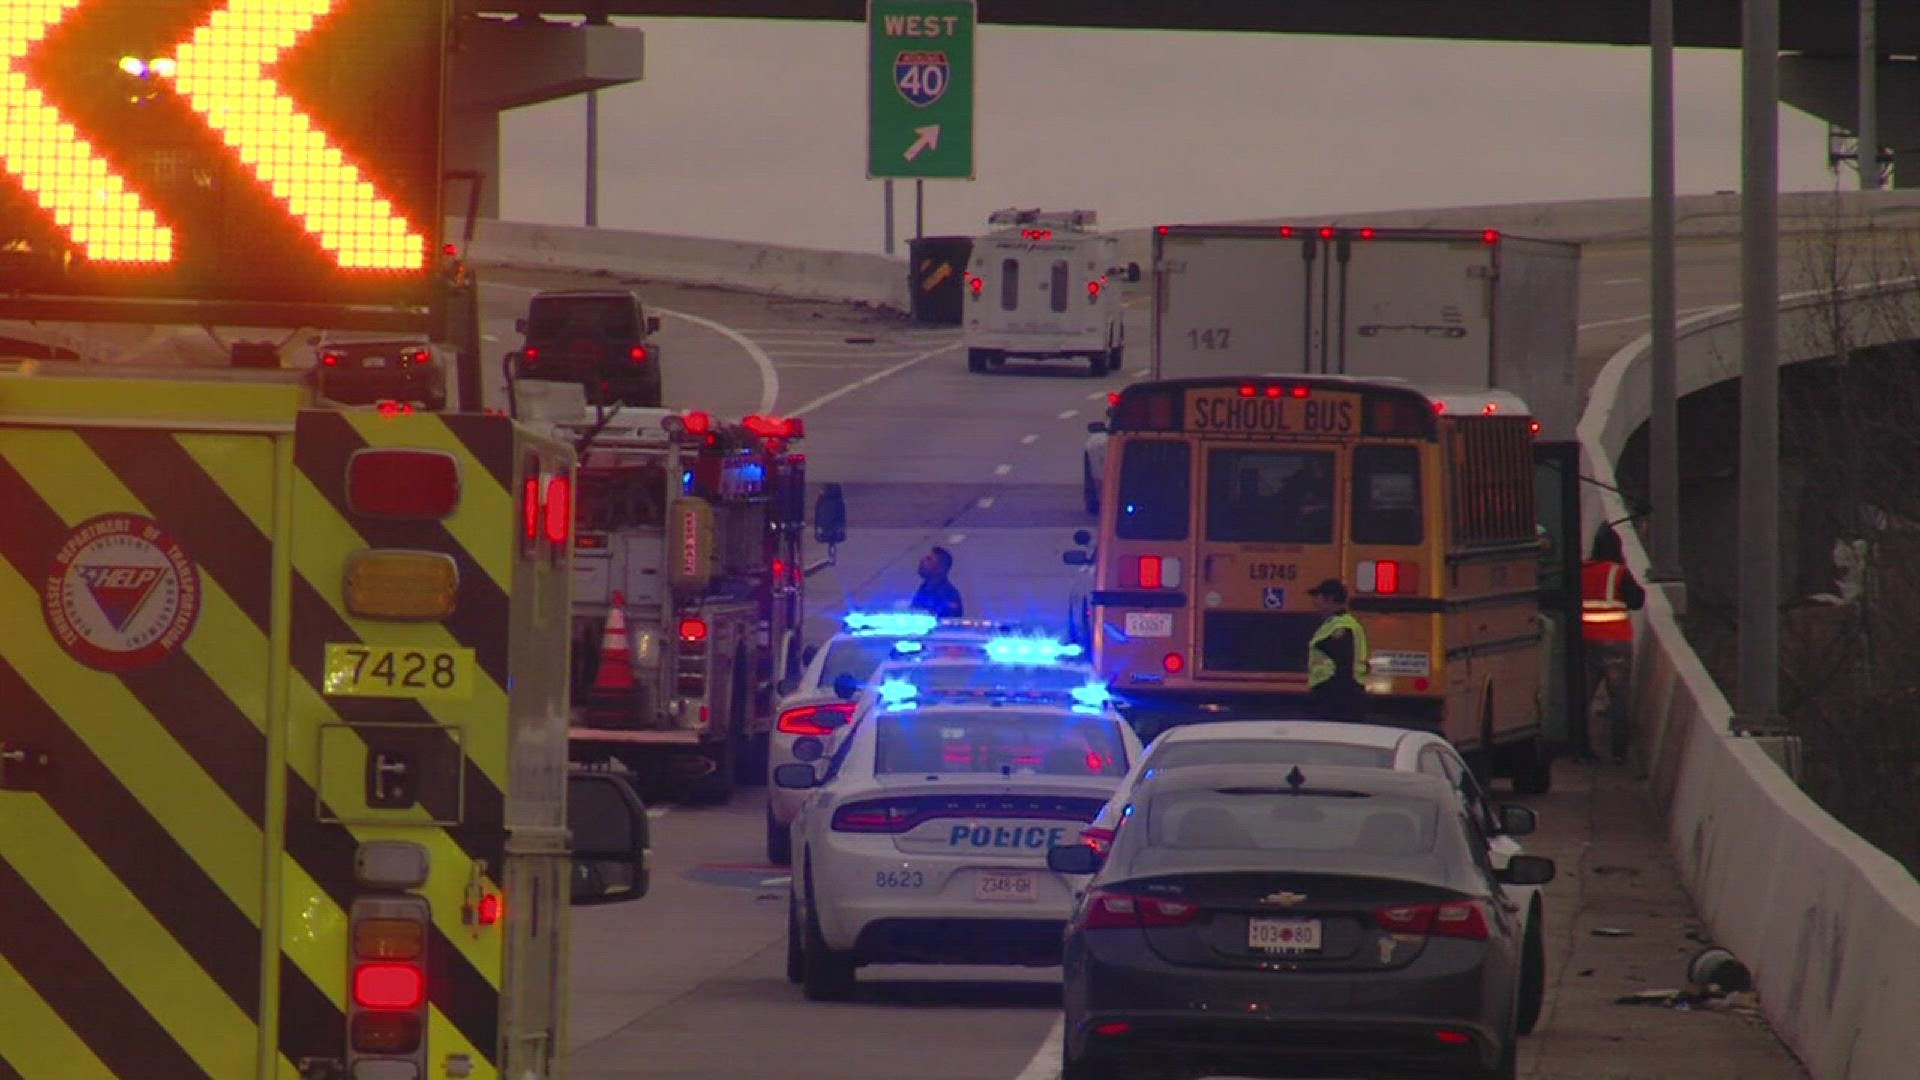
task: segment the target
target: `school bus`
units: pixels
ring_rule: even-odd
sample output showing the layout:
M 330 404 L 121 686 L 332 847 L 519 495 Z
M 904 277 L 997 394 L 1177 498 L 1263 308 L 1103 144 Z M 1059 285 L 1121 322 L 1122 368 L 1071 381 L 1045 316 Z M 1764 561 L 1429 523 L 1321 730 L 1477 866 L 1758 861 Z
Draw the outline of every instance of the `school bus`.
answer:
M 1342 581 L 1369 640 L 1367 719 L 1437 730 L 1461 748 L 1484 776 L 1509 775 L 1521 791 L 1546 791 L 1551 752 L 1542 709 L 1549 672 L 1538 587 L 1542 548 L 1535 510 L 1534 423 L 1521 399 L 1500 390 L 1423 388 L 1398 379 L 1286 376 L 1138 382 L 1114 397 L 1096 548 L 1067 552 L 1066 561 L 1093 567 L 1082 628 L 1099 670 L 1126 699 L 1143 734 L 1194 720 L 1312 715 L 1307 696 L 1307 642 L 1321 621 L 1308 591 L 1328 577 Z

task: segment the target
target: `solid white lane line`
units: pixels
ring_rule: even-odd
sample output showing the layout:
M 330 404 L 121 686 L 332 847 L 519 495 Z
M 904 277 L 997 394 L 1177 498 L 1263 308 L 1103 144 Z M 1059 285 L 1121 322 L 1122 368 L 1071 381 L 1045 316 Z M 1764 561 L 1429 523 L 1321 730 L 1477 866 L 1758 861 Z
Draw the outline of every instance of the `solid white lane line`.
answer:
M 1064 1018 L 1056 1018 L 1053 1026 L 1031 1060 L 1014 1080 L 1059 1080 L 1064 1034 Z
M 979 498 L 976 504 L 979 509 L 984 510 L 990 509 L 995 502 L 995 498 L 991 496 L 988 496 Z
M 1602 320 L 1578 324 L 1578 330 L 1585 330 L 1650 321 L 1652 317 L 1649 313 L 1632 316 Z M 1679 319 L 1725 307 L 1730 305 L 1710 305 L 1679 310 L 1676 314 Z
M 1087 395 L 1087 400 L 1099 400 L 1105 397 L 1108 392 L 1103 390 L 1101 391 L 1096 391 Z
M 949 352 L 958 346 L 958 342 L 923 352 L 814 399 L 799 407 L 788 411 L 785 415 L 792 417 L 802 416 L 846 395 L 882 380 L 943 353 Z
M 1025 445 L 1030 445 L 1038 441 L 1040 435 L 1031 433 L 1023 436 L 1021 442 Z
M 949 545 L 957 545 L 963 542 L 967 538 L 967 534 L 961 533 L 954 533 L 947 536 L 946 543 Z
M 1058 419 L 1063 420 L 1069 420 L 1079 415 L 1079 410 L 1075 409 L 1067 409 L 1058 414 Z
M 1004 476 L 1010 474 L 1013 468 L 1012 464 L 1003 464 L 996 466 L 995 471 L 995 476 Z
M 792 879 L 791 874 L 763 879 L 758 886 L 764 888 L 771 887 L 785 886 L 792 884 Z
M 718 333 L 732 341 L 748 353 L 759 369 L 762 382 L 762 391 L 758 412 L 763 415 L 769 415 L 773 413 L 779 390 L 779 377 L 768 354 L 756 343 L 741 332 L 716 321 L 700 316 L 659 307 L 654 307 L 656 312 L 701 326 Z

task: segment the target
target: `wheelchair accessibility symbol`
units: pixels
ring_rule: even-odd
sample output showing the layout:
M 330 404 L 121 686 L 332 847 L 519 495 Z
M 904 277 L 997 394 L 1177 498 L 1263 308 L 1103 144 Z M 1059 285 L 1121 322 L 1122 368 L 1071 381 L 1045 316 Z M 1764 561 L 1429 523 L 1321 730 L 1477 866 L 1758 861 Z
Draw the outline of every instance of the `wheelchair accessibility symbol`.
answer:
M 1262 592 L 1262 599 L 1263 607 L 1269 610 L 1283 609 L 1285 601 L 1285 589 L 1281 587 L 1263 587 Z
M 921 108 L 931 106 L 943 96 L 951 83 L 951 69 L 945 52 L 902 52 L 897 55 L 894 70 L 896 89 L 909 104 Z

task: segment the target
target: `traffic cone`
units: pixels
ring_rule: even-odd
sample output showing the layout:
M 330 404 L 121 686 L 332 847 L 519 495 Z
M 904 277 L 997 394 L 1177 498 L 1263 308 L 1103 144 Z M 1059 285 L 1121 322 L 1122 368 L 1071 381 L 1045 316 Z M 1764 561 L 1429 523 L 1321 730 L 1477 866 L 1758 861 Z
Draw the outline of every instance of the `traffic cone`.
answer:
M 594 693 L 621 693 L 633 690 L 636 685 L 631 664 L 626 623 L 624 612 L 624 595 L 616 591 L 613 595 L 601 643 L 600 658 L 593 686 Z

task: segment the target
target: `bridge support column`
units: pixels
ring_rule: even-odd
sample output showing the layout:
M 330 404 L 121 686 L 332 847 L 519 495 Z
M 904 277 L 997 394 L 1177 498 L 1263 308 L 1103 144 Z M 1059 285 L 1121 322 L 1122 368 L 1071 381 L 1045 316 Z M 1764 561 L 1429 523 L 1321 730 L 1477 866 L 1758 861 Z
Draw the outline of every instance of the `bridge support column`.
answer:
M 526 18 L 509 20 L 466 18 L 456 24 L 447 113 L 446 168 L 450 171 L 471 170 L 485 177 L 479 216 L 498 218 L 501 183 L 499 116 L 500 112 L 639 81 L 644 77 L 644 33 L 639 29 L 606 25 L 561 24 Z

